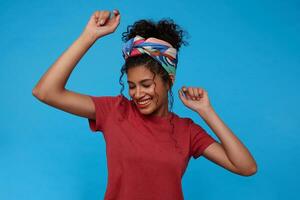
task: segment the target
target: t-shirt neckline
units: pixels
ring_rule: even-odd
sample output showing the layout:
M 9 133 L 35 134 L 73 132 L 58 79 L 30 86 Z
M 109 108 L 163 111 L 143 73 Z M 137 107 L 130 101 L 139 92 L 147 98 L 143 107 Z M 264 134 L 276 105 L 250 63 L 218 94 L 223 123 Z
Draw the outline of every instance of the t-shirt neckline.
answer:
M 145 115 L 141 113 L 140 112 L 136 106 L 133 102 L 131 102 L 133 107 L 134 107 L 135 110 L 142 119 L 154 122 L 164 122 L 169 121 L 174 113 L 169 111 L 167 116 L 163 116 L 149 115 Z

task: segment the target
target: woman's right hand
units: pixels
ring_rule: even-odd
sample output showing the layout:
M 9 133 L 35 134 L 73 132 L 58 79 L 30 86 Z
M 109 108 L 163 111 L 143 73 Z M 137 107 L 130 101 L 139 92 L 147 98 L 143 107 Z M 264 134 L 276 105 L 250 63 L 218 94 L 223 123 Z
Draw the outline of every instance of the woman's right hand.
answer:
M 119 11 L 115 9 L 114 11 L 113 9 L 113 15 L 111 18 L 111 12 L 106 10 L 102 11 L 95 11 L 88 22 L 83 32 L 83 34 L 93 41 L 95 41 L 101 37 L 114 32 L 116 29 L 120 22 L 120 15 Z

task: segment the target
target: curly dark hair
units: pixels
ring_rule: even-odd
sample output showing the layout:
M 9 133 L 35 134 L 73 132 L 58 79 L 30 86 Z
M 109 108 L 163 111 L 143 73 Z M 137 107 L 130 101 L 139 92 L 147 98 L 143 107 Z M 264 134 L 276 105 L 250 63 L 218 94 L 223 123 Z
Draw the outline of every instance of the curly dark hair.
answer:
M 149 19 L 148 20 L 144 19 L 137 21 L 132 25 L 127 26 L 127 31 L 122 33 L 122 41 L 126 42 L 137 35 L 138 35 L 144 38 L 154 37 L 165 41 L 171 44 L 179 52 L 180 47 L 183 45 L 187 46 L 188 42 L 183 38 L 189 34 L 184 30 L 171 19 L 170 18 L 162 19 L 156 23 L 153 20 Z M 124 73 L 128 74 L 127 73 L 129 68 L 143 65 L 151 71 L 154 75 L 153 79 L 154 81 L 156 75 L 160 76 L 165 84 L 169 86 L 169 94 L 171 98 L 167 98 L 170 100 L 170 109 L 172 113 L 174 100 L 173 96 L 172 87 L 173 86 L 172 81 L 167 71 L 162 67 L 160 63 L 150 56 L 146 54 L 141 55 L 127 58 L 124 64 L 121 69 L 121 75 L 119 79 L 119 82 L 122 87 L 120 92 L 123 97 L 124 84 L 122 80 Z M 172 122 L 173 118 L 173 114 L 170 122 L 172 125 L 172 132 L 173 134 L 174 125 Z M 175 141 L 177 148 L 177 143 L 173 136 L 173 140 Z

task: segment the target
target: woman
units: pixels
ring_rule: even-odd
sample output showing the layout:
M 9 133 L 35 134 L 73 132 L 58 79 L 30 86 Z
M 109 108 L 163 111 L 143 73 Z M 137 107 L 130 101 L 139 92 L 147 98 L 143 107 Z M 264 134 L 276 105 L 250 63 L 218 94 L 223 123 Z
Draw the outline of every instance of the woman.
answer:
M 91 96 L 81 94 L 65 89 L 66 82 L 75 66 L 90 47 L 100 38 L 115 31 L 120 22 L 120 12 L 114 9 L 113 14 L 108 11 L 96 11 L 91 17 L 80 37 L 62 55 L 43 76 L 33 90 L 33 95 L 43 102 L 47 104 L 70 113 L 87 118 L 92 131 L 102 131 L 106 142 L 108 169 L 108 181 L 105 199 L 153 200 L 158 199 L 169 200 L 184 199 L 181 187 L 181 180 L 190 158 L 196 159 L 202 155 L 213 162 L 234 173 L 244 176 L 249 176 L 255 174 L 257 167 L 255 161 L 247 149 L 222 121 L 215 112 L 210 103 L 207 91 L 199 87 L 182 87 L 178 94 L 183 104 L 200 115 L 210 127 L 222 143 L 217 142 L 200 126 L 195 123 L 189 118 L 182 118 L 168 110 L 168 91 L 172 97 L 172 88 L 175 78 L 178 60 L 177 53 L 182 44 L 186 44 L 182 37 L 184 32 L 171 20 L 161 20 L 157 24 L 149 20 L 139 20 L 133 26 L 129 26 L 123 34 L 124 45 L 122 51 L 125 62 L 121 70 L 120 82 L 124 90 L 122 77 L 125 72 L 128 80 L 130 101 L 124 95 L 112 96 Z M 171 98 L 171 108 L 173 103 Z

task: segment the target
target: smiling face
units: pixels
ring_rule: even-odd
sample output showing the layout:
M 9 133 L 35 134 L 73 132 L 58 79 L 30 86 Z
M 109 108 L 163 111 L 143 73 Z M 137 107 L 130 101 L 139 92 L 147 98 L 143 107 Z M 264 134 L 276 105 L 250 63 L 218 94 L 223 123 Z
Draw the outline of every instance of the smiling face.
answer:
M 166 116 L 168 113 L 168 86 L 163 82 L 162 78 L 158 75 L 156 75 L 154 81 L 153 79 L 154 75 L 149 69 L 142 65 L 129 68 L 127 72 L 127 77 L 129 89 L 129 94 L 130 96 L 141 113 L 147 115 Z

